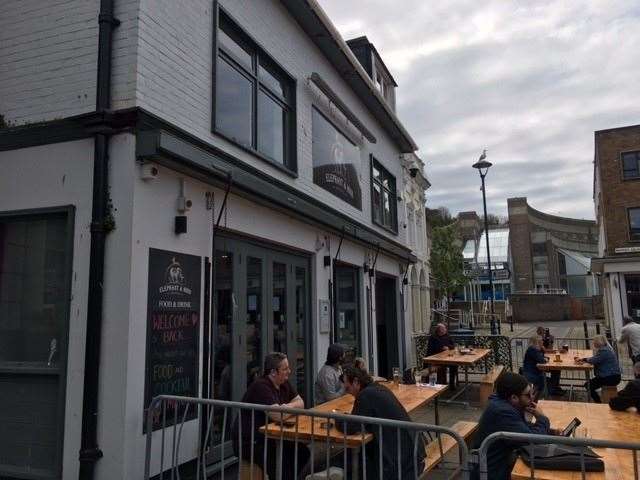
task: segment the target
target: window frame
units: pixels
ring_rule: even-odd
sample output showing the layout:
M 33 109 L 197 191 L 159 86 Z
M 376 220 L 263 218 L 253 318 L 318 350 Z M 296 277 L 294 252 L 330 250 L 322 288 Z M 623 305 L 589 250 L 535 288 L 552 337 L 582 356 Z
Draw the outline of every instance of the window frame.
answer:
M 396 235 L 398 234 L 398 219 L 397 196 L 397 179 L 377 160 L 373 154 L 370 154 L 370 168 L 371 202 L 371 215 L 372 223 Z M 392 226 L 384 225 L 384 204 L 381 200 L 379 214 L 381 221 L 376 220 L 376 213 L 374 203 L 374 191 L 377 184 L 381 192 L 381 199 L 383 198 L 382 192 L 386 192 L 390 194 L 392 209 Z M 391 191 L 374 177 L 374 168 L 383 173 L 393 182 L 393 191 Z
M 640 242 L 640 232 L 634 236 L 631 225 L 631 211 L 636 210 L 640 211 L 640 207 L 627 207 L 626 210 L 627 223 L 628 233 L 628 238 L 630 242 Z
M 243 150 L 259 158 L 294 178 L 298 176 L 297 169 L 297 119 L 296 104 L 297 80 L 279 63 L 248 33 L 240 25 L 216 0 L 214 4 L 215 19 L 214 23 L 212 73 L 212 118 L 211 131 Z M 219 58 L 224 61 L 239 74 L 251 81 L 251 145 L 244 144 L 221 130 L 217 124 L 217 79 Z M 258 100 L 261 93 L 281 108 L 285 116 L 283 123 L 283 163 L 259 150 L 258 143 L 259 134 L 258 130 L 259 116 Z M 223 31 L 233 40 L 246 50 L 251 57 L 251 70 L 219 41 L 219 31 Z M 282 95 L 261 78 L 260 66 L 283 84 L 284 91 Z
M 621 151 L 619 154 L 619 161 L 621 176 L 622 181 L 640 180 L 640 150 L 631 150 L 627 151 Z M 636 168 L 637 174 L 634 176 L 628 176 L 630 177 L 625 176 L 624 160 L 624 156 L 630 154 L 635 154 L 636 160 Z

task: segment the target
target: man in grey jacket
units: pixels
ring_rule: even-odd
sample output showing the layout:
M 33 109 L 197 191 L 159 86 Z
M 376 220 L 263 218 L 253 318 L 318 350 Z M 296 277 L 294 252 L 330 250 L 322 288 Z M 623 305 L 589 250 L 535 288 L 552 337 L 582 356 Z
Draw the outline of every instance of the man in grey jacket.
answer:
M 618 340 L 618 344 L 624 343 L 628 343 L 630 356 L 633 362 L 640 362 L 640 324 L 634 322 L 632 318 L 625 316 L 623 319 L 623 326 L 621 330 L 620 337 Z
M 345 357 L 345 350 L 342 344 L 331 344 L 328 350 L 326 362 L 319 371 L 315 384 L 315 404 L 317 405 L 339 397 L 345 394 L 345 388 L 341 380 L 342 370 L 341 366 Z

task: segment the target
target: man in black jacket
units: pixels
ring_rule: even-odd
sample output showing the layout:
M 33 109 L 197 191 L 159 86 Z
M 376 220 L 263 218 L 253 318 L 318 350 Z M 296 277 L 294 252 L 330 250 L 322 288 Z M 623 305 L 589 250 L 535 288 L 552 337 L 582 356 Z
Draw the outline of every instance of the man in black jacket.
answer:
M 490 397 L 490 402 L 480 418 L 478 430 L 475 437 L 473 448 L 477 449 L 488 436 L 496 432 L 511 432 L 529 434 L 551 434 L 550 421 L 533 400 L 531 385 L 524 376 L 510 372 L 505 372 L 496 383 L 496 393 Z M 488 478 L 492 480 L 509 480 L 516 458 L 516 449 L 522 445 L 517 442 L 502 440 L 497 440 L 490 446 L 487 455 Z M 535 423 L 528 422 L 525 418 L 525 413 L 530 413 L 536 419 Z M 479 475 L 477 469 L 472 473 L 472 478 L 477 479 Z
M 456 347 L 452 339 L 449 335 L 446 325 L 440 323 L 434 326 L 433 333 L 430 335 L 427 347 L 427 356 L 435 355 L 444 351 L 452 350 Z M 448 367 L 449 371 L 449 385 L 451 390 L 455 390 L 457 386 L 458 367 L 454 365 Z M 437 366 L 437 380 L 439 384 L 446 384 L 446 371 L 447 367 L 443 366 Z
M 623 390 L 619 391 L 616 397 L 610 399 L 609 404 L 610 408 L 614 410 L 624 411 L 631 407 L 636 407 L 636 408 L 640 414 L 640 362 L 636 362 L 634 365 L 634 371 L 635 379 L 629 381 Z
M 400 433 L 400 442 L 398 442 L 398 429 L 391 427 L 383 427 L 381 431 L 382 435 L 382 453 L 379 448 L 380 440 L 378 436 L 380 432 L 379 427 L 375 425 L 364 425 L 365 430 L 374 434 L 375 438 L 365 446 L 367 478 L 374 479 L 382 478 L 388 480 L 400 478 L 405 479 L 416 479 L 415 465 L 417 464 L 418 476 L 424 468 L 424 445 L 418 440 L 416 459 L 413 458 L 415 433 L 402 429 Z M 349 366 L 344 369 L 343 378 L 346 391 L 355 397 L 355 401 L 351 414 L 355 415 L 411 422 L 408 413 L 392 392 L 386 387 L 373 381 L 371 377 L 366 371 Z M 337 421 L 336 426 L 338 430 L 353 434 L 361 432 L 362 425 L 358 423 L 343 422 Z M 382 455 L 382 477 L 379 471 L 380 457 Z M 398 453 L 400 453 L 400 462 L 398 462 Z

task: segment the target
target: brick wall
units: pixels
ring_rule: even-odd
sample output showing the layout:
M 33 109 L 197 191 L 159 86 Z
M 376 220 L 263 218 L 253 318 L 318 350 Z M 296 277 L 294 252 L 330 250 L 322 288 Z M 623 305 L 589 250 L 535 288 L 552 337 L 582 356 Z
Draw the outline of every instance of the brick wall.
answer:
M 529 290 L 534 289 L 532 273 L 532 259 L 530 243 L 530 226 L 529 222 L 526 198 L 512 198 L 508 200 L 509 224 L 509 236 L 513 268 L 513 281 L 515 291 Z
M 528 322 L 561 321 L 571 319 L 572 314 L 571 303 L 571 297 L 567 295 L 556 295 L 546 294 L 542 295 L 530 294 L 513 294 L 510 298 L 512 309 L 514 322 L 526 323 Z
M 1 0 L 0 5 L 0 112 L 8 121 L 21 124 L 54 119 L 92 111 L 95 107 L 95 97 L 97 66 L 99 0 Z
M 621 151 L 640 150 L 640 125 L 636 126 L 595 132 L 597 166 L 599 170 L 601 198 L 600 208 L 603 215 L 604 231 L 606 238 L 606 256 L 615 255 L 615 248 L 636 246 L 640 246 L 640 242 L 630 242 L 629 237 L 629 227 L 627 213 L 627 208 L 634 207 L 640 207 L 640 180 L 622 180 L 622 168 L 620 156 Z

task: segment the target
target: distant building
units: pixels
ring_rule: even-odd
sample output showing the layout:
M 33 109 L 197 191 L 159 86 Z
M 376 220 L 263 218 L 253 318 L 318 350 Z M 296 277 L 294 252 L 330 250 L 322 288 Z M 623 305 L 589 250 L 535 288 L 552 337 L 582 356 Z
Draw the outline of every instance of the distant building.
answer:
M 489 280 L 488 258 L 486 246 L 486 235 L 482 221 L 475 212 L 460 212 L 458 216 L 458 226 L 459 234 L 463 242 L 463 252 L 465 273 L 470 279 L 469 283 L 459 295 L 458 299 L 469 301 L 489 300 L 491 296 L 491 286 Z M 511 265 L 509 243 L 509 228 L 502 226 L 489 227 L 489 251 L 491 259 L 491 269 L 493 276 L 493 299 L 498 300 L 505 300 L 511 292 Z
M 601 275 L 605 315 L 615 333 L 619 331 L 623 314 L 640 320 L 640 125 L 597 131 L 595 133 L 594 176 L 594 197 L 595 211 L 599 229 L 597 258 L 592 258 L 591 269 Z
M 513 271 L 513 282 L 514 292 L 534 292 L 564 291 L 574 297 L 590 297 L 599 293 L 597 281 L 590 271 L 590 259 L 598 254 L 597 226 L 595 221 L 569 218 L 546 214 L 531 207 L 527 202 L 526 197 L 508 198 L 509 232 Z

